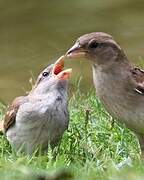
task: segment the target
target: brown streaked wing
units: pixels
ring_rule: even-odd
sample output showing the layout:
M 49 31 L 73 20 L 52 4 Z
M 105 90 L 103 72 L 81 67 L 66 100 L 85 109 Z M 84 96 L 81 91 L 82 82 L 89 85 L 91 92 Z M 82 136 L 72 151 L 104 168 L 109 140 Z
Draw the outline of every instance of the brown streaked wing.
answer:
M 134 81 L 135 85 L 135 89 L 134 90 L 138 93 L 142 95 L 144 95 L 144 70 L 143 70 L 139 68 L 133 68 L 131 72 L 132 72 L 132 77 Z
M 20 106 L 21 105 L 28 101 L 28 98 L 25 96 L 21 96 L 16 98 L 15 98 L 13 102 L 11 102 L 13 103 L 9 105 L 4 118 L 3 129 L 4 127 L 4 132 L 6 132 L 9 128 L 10 126 L 14 125 L 16 117 L 16 115 Z

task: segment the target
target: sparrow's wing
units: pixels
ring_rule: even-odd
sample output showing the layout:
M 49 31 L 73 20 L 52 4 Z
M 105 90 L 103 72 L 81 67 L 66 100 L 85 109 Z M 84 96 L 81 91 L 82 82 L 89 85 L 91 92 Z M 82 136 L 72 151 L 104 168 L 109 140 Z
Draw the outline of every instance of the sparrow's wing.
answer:
M 3 131 L 6 132 L 9 128 L 10 126 L 14 125 L 16 117 L 16 115 L 20 106 L 29 100 L 28 99 L 26 96 L 22 96 L 20 97 L 15 98 L 13 102 L 11 102 L 13 103 L 9 105 L 4 118 L 3 125 Z
M 0 132 L 3 132 L 3 126 L 4 120 L 1 120 L 0 123 Z
M 135 89 L 134 87 L 135 92 L 140 93 L 138 94 L 144 95 L 144 70 L 137 68 L 133 68 L 131 71 L 132 75 L 132 79 L 134 83 Z

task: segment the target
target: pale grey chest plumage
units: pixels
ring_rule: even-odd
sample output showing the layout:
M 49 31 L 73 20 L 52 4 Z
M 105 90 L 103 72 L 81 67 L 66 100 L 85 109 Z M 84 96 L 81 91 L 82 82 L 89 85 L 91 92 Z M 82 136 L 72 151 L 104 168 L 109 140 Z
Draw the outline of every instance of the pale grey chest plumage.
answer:
M 31 100 L 25 104 L 21 105 L 17 113 L 15 125 L 13 127 L 9 128 L 6 134 L 8 139 L 12 145 L 14 145 L 16 149 L 19 149 L 22 144 L 26 144 L 24 147 L 24 151 L 28 152 L 29 153 L 33 152 L 33 149 L 36 149 L 37 146 L 41 145 L 45 148 L 46 148 L 48 143 L 55 145 L 56 145 L 61 138 L 66 128 L 67 130 L 68 122 L 68 118 L 67 101 L 60 96 L 54 96 L 44 97 L 46 96 L 39 98 L 36 102 L 36 98 L 35 97 L 35 101 Z
M 128 82 L 128 77 L 123 76 L 123 80 L 120 76 L 115 76 L 114 78 L 114 74 L 104 73 L 101 69 L 93 68 L 93 79 L 96 90 L 97 95 L 108 112 L 114 117 L 125 123 L 128 127 L 135 130 L 136 131 L 144 132 L 144 108 L 143 110 L 144 102 L 144 97 L 141 95 L 137 93 L 130 87 L 126 84 L 124 84 Z

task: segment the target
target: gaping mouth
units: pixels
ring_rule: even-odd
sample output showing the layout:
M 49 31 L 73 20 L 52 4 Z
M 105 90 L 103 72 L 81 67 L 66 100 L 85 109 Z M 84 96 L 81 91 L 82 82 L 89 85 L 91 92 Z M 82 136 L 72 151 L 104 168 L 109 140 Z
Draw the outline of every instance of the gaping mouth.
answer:
M 72 71 L 72 69 L 71 68 L 64 70 L 64 60 L 65 56 L 61 56 L 55 63 L 52 71 L 52 74 L 56 76 L 57 78 L 65 80 L 65 79 L 69 79 L 71 75 Z

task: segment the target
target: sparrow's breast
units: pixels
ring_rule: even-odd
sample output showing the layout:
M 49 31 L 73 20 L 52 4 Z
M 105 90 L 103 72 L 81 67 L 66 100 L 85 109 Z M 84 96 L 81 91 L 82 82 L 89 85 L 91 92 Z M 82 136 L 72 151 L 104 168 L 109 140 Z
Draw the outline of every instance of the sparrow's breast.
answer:
M 128 127 L 136 131 L 144 132 L 144 111 L 143 107 L 144 103 L 144 97 L 138 94 L 134 94 L 136 93 L 132 90 L 130 89 L 125 89 L 126 85 L 123 79 L 118 78 L 114 78 L 105 73 L 99 72 L 96 73 L 95 70 L 93 76 L 94 84 L 96 89 L 96 93 L 99 98 L 106 109 L 113 117 L 118 119 L 122 122 L 126 124 L 127 126 Z
M 26 144 L 24 152 L 25 151 L 29 153 L 31 153 L 37 146 L 41 145 L 45 147 L 50 143 L 54 142 L 56 145 L 62 136 L 66 128 L 67 130 L 68 122 L 68 118 L 67 107 L 65 103 L 64 106 L 61 106 L 55 102 L 54 104 L 52 103 L 49 104 L 47 101 L 40 101 L 36 103 L 27 103 L 20 107 L 16 117 L 16 121 L 15 125 L 8 130 L 6 134 L 8 139 L 15 148 L 18 149 L 24 144 Z

